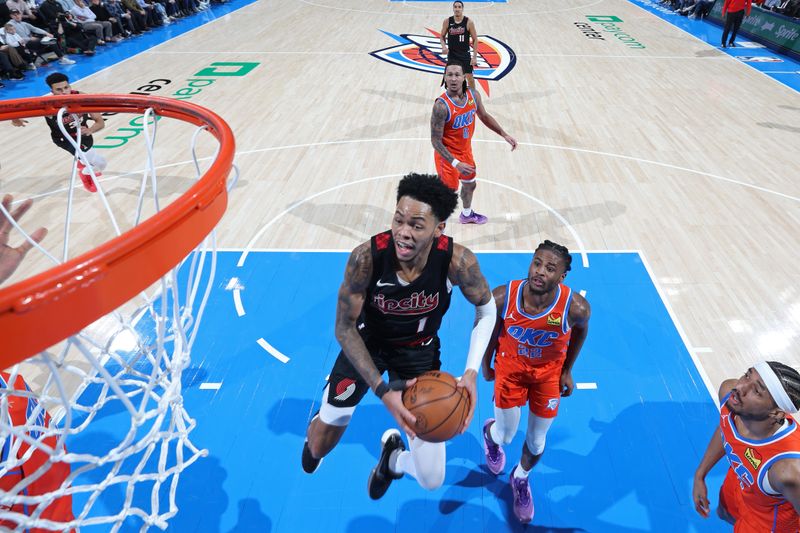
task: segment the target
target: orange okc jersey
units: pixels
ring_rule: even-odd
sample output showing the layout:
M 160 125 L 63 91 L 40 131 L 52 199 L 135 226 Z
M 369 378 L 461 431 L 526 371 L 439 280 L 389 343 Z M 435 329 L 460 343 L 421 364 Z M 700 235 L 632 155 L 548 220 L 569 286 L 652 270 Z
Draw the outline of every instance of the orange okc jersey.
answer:
M 477 105 L 472 91 L 467 89 L 465 102 L 460 106 L 453 102 L 445 92 L 439 98 L 448 108 L 448 118 L 445 124 L 442 140 L 444 145 L 455 158 L 464 161 L 472 161 L 471 140 L 475 127 L 475 120 L 477 112 Z
M 508 283 L 505 308 L 503 312 L 504 325 L 498 338 L 497 357 L 517 357 L 526 360 L 529 364 L 538 365 L 554 361 L 564 361 L 571 334 L 571 327 L 568 322 L 568 313 L 572 298 L 572 290 L 564 284 L 559 284 L 553 303 L 543 312 L 536 315 L 527 314 L 523 309 L 522 296 L 527 280 L 515 280 Z
M 17 467 L 6 472 L 0 479 L 0 491 L 8 492 L 24 479 L 31 476 L 41 468 L 48 469 L 18 493 L 33 496 L 43 495 L 59 489 L 70 472 L 69 466 L 62 462 L 55 462 L 47 467 L 48 454 L 36 447 L 30 457 Z M 26 397 L 11 392 L 8 396 L 8 415 L 11 419 L 11 424 L 17 427 L 30 427 L 26 434 L 51 448 L 57 448 L 57 438 L 51 435 L 42 439 L 40 429 L 50 427 L 51 422 L 49 414 L 40 407 L 36 399 Z M 71 494 L 53 499 L 41 514 L 40 518 L 67 523 L 73 519 Z M 9 383 L 9 374 L 3 371 L 0 375 L 0 388 L 23 392 L 30 391 L 22 376 L 18 375 L 13 383 Z M 0 441 L 0 460 L 4 465 L 14 451 L 16 437 L 9 435 Z M 36 510 L 37 505 L 14 504 L 13 506 L 1 506 L 2 509 L 30 515 Z M 31 447 L 27 442 L 21 441 L 16 452 L 16 458 L 22 459 Z M 12 519 L 0 519 L 0 529 L 17 527 L 17 522 Z M 24 530 L 29 533 L 43 533 L 52 531 L 46 528 L 32 528 Z
M 734 423 L 734 415 L 725 404 L 729 397 L 725 396 L 721 410 L 720 430 L 724 450 L 731 468 L 723 486 L 723 495 L 726 506 L 736 520 L 735 533 L 766 533 L 797 533 L 800 529 L 800 518 L 792 505 L 783 498 L 770 487 L 767 475 L 769 468 L 777 461 L 784 459 L 800 459 L 800 432 L 797 421 L 787 414 L 784 427 L 767 439 L 757 441 L 748 439 L 738 432 Z

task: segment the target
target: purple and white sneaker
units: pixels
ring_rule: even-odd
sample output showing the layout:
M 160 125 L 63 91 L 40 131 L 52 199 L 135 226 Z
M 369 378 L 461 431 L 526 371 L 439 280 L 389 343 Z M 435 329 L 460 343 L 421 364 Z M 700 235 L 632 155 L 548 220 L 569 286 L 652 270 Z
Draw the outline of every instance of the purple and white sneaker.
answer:
M 479 225 L 487 223 L 488 219 L 486 216 L 479 214 L 473 210 L 470 215 L 466 216 L 463 213 L 459 215 L 459 222 L 462 224 L 477 224 Z
M 523 524 L 531 522 L 534 514 L 534 507 L 529 483 L 527 478 L 520 479 L 514 478 L 514 473 L 517 467 L 515 466 L 510 475 L 510 483 L 513 495 L 513 507 L 514 513 L 518 520 Z
M 484 451 L 486 459 L 486 463 L 489 471 L 496 475 L 500 474 L 503 470 L 506 463 L 506 456 L 502 446 L 495 443 L 490 439 L 489 429 L 495 421 L 494 417 L 486 420 L 483 426 L 483 435 Z

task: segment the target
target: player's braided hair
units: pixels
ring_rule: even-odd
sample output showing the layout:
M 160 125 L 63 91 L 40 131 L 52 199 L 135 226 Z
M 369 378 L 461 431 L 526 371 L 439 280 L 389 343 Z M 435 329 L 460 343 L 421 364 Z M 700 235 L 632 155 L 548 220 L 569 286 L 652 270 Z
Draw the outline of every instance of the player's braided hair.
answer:
M 565 265 L 565 271 L 570 271 L 572 258 L 567 247 L 551 241 L 550 240 L 546 240 L 539 244 L 535 251 L 536 253 L 541 249 L 546 249 L 561 257 Z
M 768 364 L 775 373 L 789 397 L 795 407 L 800 407 L 800 372 L 785 364 L 769 360 Z
M 434 216 L 440 221 L 446 221 L 456 208 L 458 197 L 456 192 L 448 187 L 435 175 L 427 174 L 409 173 L 401 179 L 398 186 L 397 197 L 398 203 L 403 196 L 407 196 L 413 199 L 431 206 Z

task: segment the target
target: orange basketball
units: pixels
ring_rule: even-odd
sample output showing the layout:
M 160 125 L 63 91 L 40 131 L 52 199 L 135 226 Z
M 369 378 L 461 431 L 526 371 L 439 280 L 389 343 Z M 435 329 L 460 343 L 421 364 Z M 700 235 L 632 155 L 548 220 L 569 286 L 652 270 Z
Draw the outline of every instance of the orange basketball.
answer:
M 418 437 L 429 442 L 443 442 L 455 436 L 468 414 L 470 406 L 470 397 L 466 389 L 456 387 L 456 380 L 451 374 L 441 371 L 429 371 L 417 377 L 417 381 L 414 385 L 403 392 L 403 402 L 405 407 L 415 415 L 416 421 L 414 429 Z

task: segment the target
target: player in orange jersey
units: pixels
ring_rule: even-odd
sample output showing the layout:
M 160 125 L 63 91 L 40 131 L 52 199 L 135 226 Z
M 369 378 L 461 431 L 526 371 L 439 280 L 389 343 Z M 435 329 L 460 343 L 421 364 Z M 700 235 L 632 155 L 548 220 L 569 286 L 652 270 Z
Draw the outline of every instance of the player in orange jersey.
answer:
M 63 488 L 70 473 L 69 465 L 61 461 L 50 462 L 52 456 L 42 448 L 65 451 L 55 435 L 45 436 L 51 422 L 49 414 L 30 393 L 30 389 L 21 375 L 12 376 L 7 372 L 0 372 L 0 388 L 7 399 L 7 407 L 0 410 L 0 492 L 10 495 L 43 496 Z M 48 503 L 0 505 L 0 530 L 17 528 L 20 520 L 13 517 L 14 513 L 30 516 L 61 523 L 67 523 L 73 520 L 72 497 L 68 494 L 52 498 Z M 37 527 L 24 530 L 30 533 L 47 533 L 53 531 L 64 531 L 63 527 L 53 528 Z M 26 439 L 22 439 L 10 432 L 9 428 L 25 428 Z M 37 446 L 31 446 L 27 438 L 37 441 Z
M 786 365 L 776 362 L 759 362 L 738 379 L 730 379 L 723 382 L 719 390 L 721 406 L 719 430 L 715 431 L 694 476 L 693 498 L 697 512 L 706 518 L 710 515 L 705 476 L 724 455 L 731 466 L 721 487 L 718 515 L 723 519 L 734 524 L 734 533 L 797 533 L 800 529 L 800 430 L 796 416 L 800 408 L 800 372 Z
M 521 406 L 528 404 L 530 410 L 525 440 L 520 461 L 512 470 L 510 477 L 514 513 L 521 523 L 532 521 L 534 510 L 528 476 L 543 454 L 547 432 L 558 412 L 560 398 L 571 395 L 573 387 L 572 369 L 588 333 L 590 306 L 586 299 L 562 283 L 571 267 L 571 257 L 567 248 L 545 239 L 536 249 L 526 279 L 512 281 L 493 290 L 498 314 L 494 334 L 483 360 L 483 373 L 488 382 L 494 380 L 494 417 L 485 421 L 483 428 L 484 450 L 489 470 L 496 475 L 504 469 L 506 458 L 502 446 L 511 442 L 519 426 Z
M 464 67 L 459 63 L 449 63 L 445 68 L 444 82 L 446 91 L 434 102 L 431 120 L 431 141 L 435 151 L 434 155 L 437 173 L 444 183 L 454 190 L 458 190 L 460 180 L 461 188 L 462 212 L 458 221 L 463 224 L 483 224 L 487 222 L 487 217 L 474 212 L 471 208 L 473 194 L 476 187 L 476 168 L 472 153 L 471 140 L 474 132 L 476 116 L 490 129 L 505 139 L 514 151 L 517 145 L 516 140 L 505 132 L 499 124 L 486 110 L 482 103 L 479 93 L 468 88 L 465 79 Z

